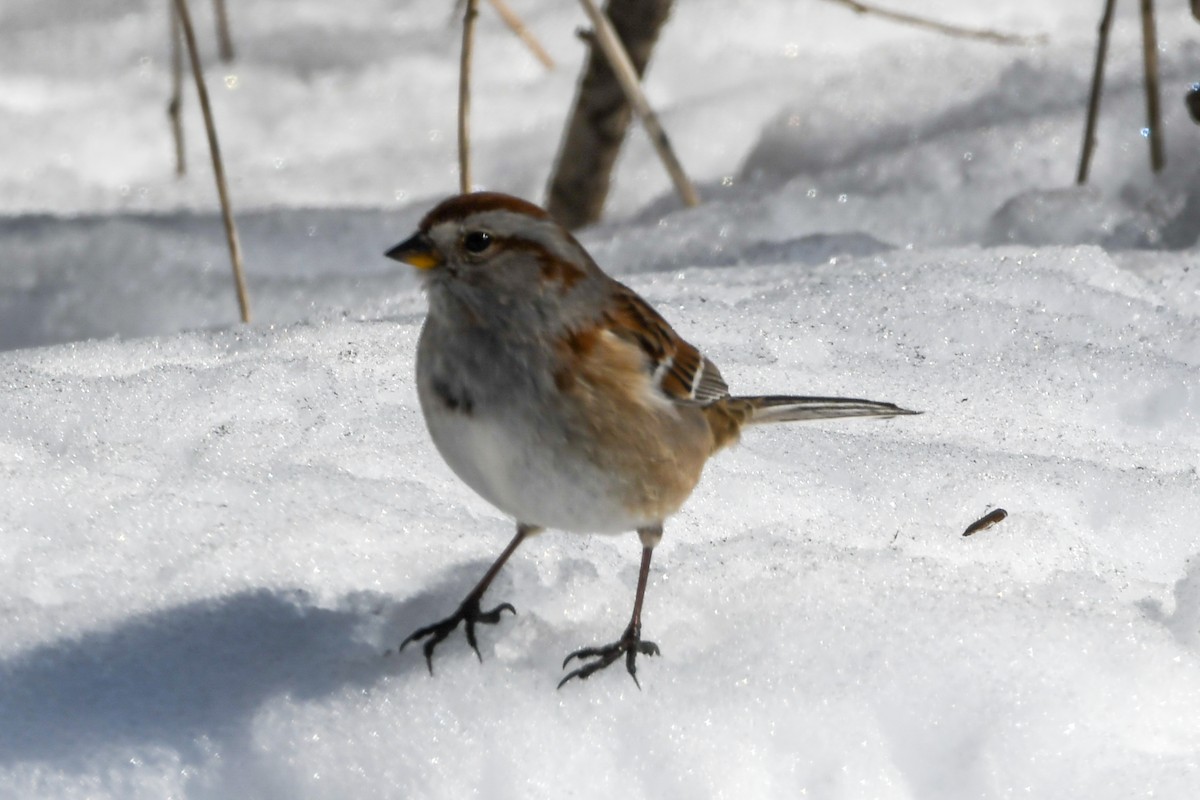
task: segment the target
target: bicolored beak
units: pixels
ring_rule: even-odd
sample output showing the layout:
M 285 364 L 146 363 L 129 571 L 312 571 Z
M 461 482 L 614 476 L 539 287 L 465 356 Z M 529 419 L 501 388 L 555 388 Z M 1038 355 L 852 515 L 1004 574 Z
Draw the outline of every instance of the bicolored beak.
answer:
M 443 263 L 443 258 L 426 235 L 422 233 L 417 233 L 408 239 L 393 247 L 385 253 L 386 257 L 408 264 L 421 270 L 427 270 L 435 268 Z

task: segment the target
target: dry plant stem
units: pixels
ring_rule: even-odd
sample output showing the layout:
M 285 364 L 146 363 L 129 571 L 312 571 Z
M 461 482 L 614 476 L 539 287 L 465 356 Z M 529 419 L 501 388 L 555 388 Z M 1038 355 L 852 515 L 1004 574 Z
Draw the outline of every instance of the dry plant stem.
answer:
M 472 59 L 474 25 L 477 14 L 477 0 L 467 0 L 463 23 L 463 31 L 460 70 L 458 119 L 458 151 L 459 157 L 460 191 L 467 194 L 471 189 L 469 127 L 470 101 L 470 75 Z
M 580 0 L 594 27 L 596 43 L 604 54 L 631 106 L 645 128 L 677 191 L 686 206 L 695 206 L 699 204 L 699 198 L 693 185 L 680 164 L 656 115 L 650 106 L 641 88 L 633 63 L 607 17 L 600 10 L 593 0 Z
M 576 229 L 600 219 L 611 184 L 613 170 L 633 117 L 632 109 L 605 56 L 595 44 L 595 35 L 590 32 L 580 34 L 588 43 L 588 54 L 578 81 L 576 92 L 547 187 L 545 209 L 568 229 Z M 674 0 L 607 0 L 604 13 L 616 30 L 640 77 L 647 68 L 658 38 L 669 17 Z
M 230 31 L 229 22 L 225 0 L 214 0 L 214 4 L 219 51 L 219 58 L 226 63 L 231 62 L 235 56 Z
M 504 0 L 489 0 L 507 26 L 515 33 L 547 70 L 553 70 L 556 64 L 531 31 L 526 27 L 521 19 Z
M 1151 165 L 1155 173 L 1160 172 L 1165 165 L 1159 85 L 1159 73 L 1157 53 L 1156 31 L 1153 0 L 1141 0 L 1145 89 Z
M 171 125 L 175 149 L 176 174 L 180 177 L 186 175 L 186 161 L 181 114 L 183 70 L 182 35 L 174 0 L 168 0 L 170 12 L 169 27 L 171 70 L 171 93 L 167 110 Z
M 1092 154 L 1095 144 L 1095 130 L 1099 110 L 1105 64 L 1114 12 L 1115 0 L 1106 0 L 1104 9 L 1099 26 L 1096 56 L 1086 118 L 1085 129 L 1076 181 L 1079 186 L 1087 182 Z
M 245 323 L 250 322 L 250 309 L 242 265 L 241 249 L 231 210 L 222 160 L 220 154 L 217 136 L 198 52 L 195 36 L 186 0 L 174 0 L 187 48 L 203 116 L 213 164 L 214 172 L 230 254 L 241 319 Z
M 906 13 L 888 10 L 853 0 L 828 0 L 860 14 L 873 14 L 895 22 L 932 31 L 954 37 L 987 41 L 997 44 L 1019 46 L 1044 43 L 1046 39 L 1045 35 L 1027 36 L 1001 33 L 997 31 L 973 29 L 937 21 Z

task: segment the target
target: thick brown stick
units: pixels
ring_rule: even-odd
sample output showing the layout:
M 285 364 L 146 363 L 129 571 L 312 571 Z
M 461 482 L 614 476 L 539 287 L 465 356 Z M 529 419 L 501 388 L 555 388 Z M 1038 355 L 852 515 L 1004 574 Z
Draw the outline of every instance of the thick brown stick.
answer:
M 225 0 L 214 0 L 217 33 L 220 59 L 226 63 L 231 62 L 235 57 Z
M 193 28 L 186 0 L 174 0 L 187 48 L 206 129 L 231 260 L 241 319 L 245 323 L 250 322 L 250 306 L 243 272 L 241 250 L 228 196 L 225 175 L 216 132 Z
M 551 57 L 533 34 L 524 24 L 520 18 L 504 0 L 489 0 L 507 26 L 516 34 L 532 53 L 543 65 L 548 70 L 554 69 L 555 63 Z
M 471 191 L 469 127 L 470 101 L 470 75 L 472 59 L 474 25 L 477 14 L 477 0 L 467 0 L 464 16 L 460 68 L 458 122 L 458 146 L 460 181 L 460 192 L 465 193 Z
M 600 10 L 593 0 L 580 0 L 594 26 L 596 42 L 607 59 L 629 103 L 647 131 L 658 155 L 668 172 L 684 204 L 690 207 L 699 205 L 699 198 L 692 183 L 684 171 L 655 113 L 648 103 L 640 84 L 633 63 L 607 17 Z
M 1095 129 L 1099 110 L 1103 79 L 1104 67 L 1107 53 L 1110 30 L 1112 25 L 1115 0 L 1107 0 L 1099 26 L 1097 48 L 1086 119 L 1084 135 L 1076 181 L 1080 186 L 1087 181 L 1092 153 L 1095 145 Z
M 631 108 L 603 54 L 594 43 L 595 35 L 589 35 L 589 56 L 581 75 L 571 113 L 565 128 L 547 191 L 546 206 L 551 215 L 568 228 L 575 229 L 600 219 L 610 186 L 612 172 L 632 117 Z M 646 68 L 658 36 L 669 15 L 673 0 L 608 0 L 604 13 L 616 29 L 640 76 Z
M 1047 37 L 1043 35 L 1029 36 L 1002 33 L 989 30 L 972 29 L 901 12 L 892 11 L 853 0 L 829 0 L 860 14 L 872 14 L 899 23 L 928 30 L 949 36 L 987 41 L 997 44 L 1019 46 L 1044 43 Z
M 1145 89 L 1151 165 L 1154 172 L 1160 172 L 1165 164 L 1159 84 L 1159 72 L 1157 52 L 1156 30 L 1153 0 L 1141 0 L 1141 16 L 1142 22 Z
M 181 115 L 183 72 L 182 49 L 182 33 L 178 18 L 178 13 L 173 0 L 168 0 L 170 9 L 169 30 L 171 70 L 171 93 L 167 109 L 172 131 L 175 149 L 176 174 L 181 177 L 186 174 L 186 159 Z

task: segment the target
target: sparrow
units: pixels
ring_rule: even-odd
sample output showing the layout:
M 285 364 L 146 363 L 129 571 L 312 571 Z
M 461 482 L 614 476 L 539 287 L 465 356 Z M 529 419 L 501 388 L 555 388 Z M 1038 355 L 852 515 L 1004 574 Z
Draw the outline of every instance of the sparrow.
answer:
M 484 610 L 480 601 L 501 568 L 524 541 L 548 528 L 577 533 L 638 533 L 642 551 L 631 619 L 619 639 L 609 644 L 579 649 L 567 655 L 562 668 L 578 663 L 557 685 L 587 678 L 622 658 L 637 685 L 636 657 L 659 655 L 658 645 L 642 638 L 642 612 L 653 550 L 662 538 L 664 521 L 680 509 L 699 481 L 704 466 L 715 453 L 737 441 L 744 427 L 771 423 L 851 417 L 891 417 L 916 413 L 889 403 L 847 398 L 780 395 L 732 396 L 717 366 L 678 334 L 641 296 L 606 274 L 567 230 L 535 204 L 502 193 L 480 192 L 449 197 L 426 214 L 415 234 L 386 252 L 387 257 L 416 267 L 429 300 L 417 348 L 415 385 L 429 434 L 445 462 L 470 488 L 516 522 L 516 534 L 451 616 L 415 630 L 399 647 L 421 641 L 430 674 L 434 649 L 460 625 L 480 661 L 476 625 L 498 623 L 509 602 Z

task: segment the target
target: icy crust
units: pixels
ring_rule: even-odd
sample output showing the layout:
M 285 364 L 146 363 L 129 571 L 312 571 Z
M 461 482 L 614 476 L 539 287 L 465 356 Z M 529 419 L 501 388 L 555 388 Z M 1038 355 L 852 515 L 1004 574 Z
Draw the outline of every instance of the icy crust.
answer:
M 483 635 L 483 665 L 457 639 L 440 651 L 433 680 L 416 653 L 383 656 L 414 626 L 447 611 L 511 533 L 509 524 L 453 478 L 427 441 L 411 382 L 422 298 L 398 293 L 380 318 L 82 344 L 5 354 L 0 449 L 2 528 L 0 600 L 6 623 L 0 667 L 0 789 L 20 797 L 422 796 L 536 794 L 589 777 L 582 795 L 730 794 L 919 797 L 1075 793 L 1117 798 L 1148 787 L 1180 799 L 1197 778 L 1200 636 L 1195 628 L 1197 451 L 1195 295 L 1181 308 L 1093 247 L 1028 250 L 900 253 L 801 270 L 792 265 L 693 269 L 630 280 L 716 361 L 736 390 L 859 394 L 925 410 L 922 418 L 758 429 L 711 465 L 692 502 L 668 526 L 649 590 L 645 624 L 665 654 L 642 665 L 643 693 L 618 671 L 556 695 L 557 661 L 573 647 L 613 637 L 629 612 L 637 543 L 549 533 L 521 551 L 493 590 L 521 612 Z M 965 540 L 961 529 L 996 504 L 1010 511 L 1007 521 Z

